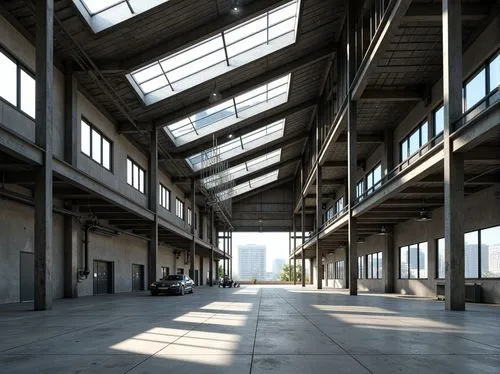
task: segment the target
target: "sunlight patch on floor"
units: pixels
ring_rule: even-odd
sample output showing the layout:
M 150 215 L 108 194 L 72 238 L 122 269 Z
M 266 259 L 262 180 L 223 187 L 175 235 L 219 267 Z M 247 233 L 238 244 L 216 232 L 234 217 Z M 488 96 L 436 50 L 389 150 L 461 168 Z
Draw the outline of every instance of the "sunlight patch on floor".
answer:
M 321 311 L 330 312 L 334 312 L 357 313 L 363 313 L 384 314 L 399 314 L 399 313 L 385 308 L 369 306 L 345 305 L 311 305 L 315 308 Z
M 199 309 L 206 310 L 220 310 L 231 311 L 248 312 L 252 311 L 253 307 L 252 303 L 229 302 L 214 302 L 209 304 Z
M 260 291 L 260 287 L 253 287 L 251 288 L 241 288 L 240 290 L 233 292 L 233 295 L 257 295 L 259 292 Z

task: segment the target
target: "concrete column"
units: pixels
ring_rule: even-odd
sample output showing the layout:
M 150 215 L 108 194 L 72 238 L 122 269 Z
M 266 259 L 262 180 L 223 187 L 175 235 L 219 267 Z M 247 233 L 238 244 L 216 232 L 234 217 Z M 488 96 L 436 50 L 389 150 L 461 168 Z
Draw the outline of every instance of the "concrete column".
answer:
M 232 280 L 233 274 L 233 255 L 232 238 L 232 231 L 230 231 L 229 234 L 229 247 L 231 259 L 229 261 L 229 270 L 230 268 L 229 274 Z
M 296 285 L 297 283 L 297 275 L 296 273 L 297 259 L 295 254 L 296 246 L 297 239 L 296 241 L 296 225 L 295 214 L 293 214 L 292 217 L 292 221 L 293 239 L 293 254 L 294 252 L 293 259 L 293 275 L 292 280 L 293 278 L 293 284 Z
M 224 256 L 222 262 L 223 260 L 223 276 L 225 276 L 227 274 L 226 269 L 226 234 L 227 233 L 223 232 L 223 238 L 222 242 L 223 244 L 223 252 Z
M 312 258 L 309 260 L 310 272 L 310 284 L 313 284 L 314 282 L 314 270 L 313 268 L 314 262 Z
M 191 279 L 195 280 L 195 265 L 196 247 L 196 243 L 195 224 L 194 219 L 196 203 L 196 182 L 194 177 L 191 182 L 191 230 L 192 240 L 190 254 L 190 275 Z M 200 279 L 200 273 L 198 277 Z
M 315 218 L 316 228 L 316 233 L 319 234 L 319 229 L 321 225 L 321 220 L 322 216 L 321 214 L 322 210 L 321 206 L 322 182 L 322 169 L 319 165 L 316 169 L 316 214 Z M 316 264 L 317 270 L 316 274 L 317 278 L 317 289 L 323 289 L 322 274 L 322 251 L 320 248 L 320 244 L 319 235 L 317 235 L 316 242 Z
M 158 217 L 157 213 L 158 209 L 158 191 L 159 187 L 158 176 L 158 133 L 156 127 L 153 126 L 150 142 L 149 167 L 149 177 L 148 181 L 149 193 L 149 209 L 155 214 L 151 226 L 151 231 L 148 249 L 148 284 L 157 280 L 158 276 Z
M 75 298 L 78 296 L 77 289 L 78 254 L 79 242 L 79 224 L 77 218 L 72 216 L 66 215 L 64 218 L 64 298 Z
M 384 153 L 382 163 L 383 161 L 383 167 L 385 167 L 385 176 L 394 168 L 394 148 L 393 129 L 386 129 L 384 133 Z
M 77 167 L 77 158 L 80 141 L 80 133 L 78 123 L 78 113 L 77 109 L 78 97 L 78 86 L 76 76 L 73 71 L 73 65 L 72 61 L 66 61 L 65 66 L 65 81 L 64 104 L 64 119 L 65 123 L 64 136 L 64 160 L 74 167 Z
M 36 6 L 36 103 L 35 136 L 36 144 L 44 149 L 42 165 L 35 170 L 35 242 L 34 249 L 35 295 L 34 310 L 46 310 L 52 308 L 52 261 L 53 191 L 52 171 L 53 143 L 53 15 L 54 6 L 53 0 L 37 1 Z
M 214 273 L 213 269 L 214 265 L 214 251 L 213 230 L 213 226 L 214 218 L 213 209 L 214 208 L 210 207 L 210 211 L 209 230 L 209 238 L 211 246 L 210 252 L 210 256 L 209 277 L 209 284 L 211 288 L 213 285 Z
M 391 234 L 385 236 L 385 246 L 386 250 L 383 256 L 383 267 L 384 289 L 385 293 L 393 293 L 394 289 L 396 272 L 394 259 L 395 255 L 394 236 Z M 392 233 L 395 231 L 391 228 L 390 232 Z
M 450 136 L 453 130 L 452 125 L 462 115 L 462 35 L 461 2 L 457 0 L 443 0 L 443 20 L 442 24 L 443 30 L 443 87 L 444 109 L 444 192 L 445 202 L 444 207 L 445 253 L 446 272 L 445 279 L 445 310 L 465 310 L 464 247 L 463 208 L 464 198 L 464 163 L 463 154 L 453 152 L 453 143 Z
M 199 258 L 199 285 L 202 286 L 204 282 L 203 283 L 204 275 L 204 266 L 203 262 L 204 260 L 203 256 L 200 255 Z

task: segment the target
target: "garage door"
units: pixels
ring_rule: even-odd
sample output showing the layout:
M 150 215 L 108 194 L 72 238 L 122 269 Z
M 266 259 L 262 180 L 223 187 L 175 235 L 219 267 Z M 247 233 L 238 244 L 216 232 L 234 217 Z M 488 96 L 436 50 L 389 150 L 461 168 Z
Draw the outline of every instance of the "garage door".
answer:
M 132 291 L 143 291 L 144 289 L 144 265 L 134 264 L 132 266 Z

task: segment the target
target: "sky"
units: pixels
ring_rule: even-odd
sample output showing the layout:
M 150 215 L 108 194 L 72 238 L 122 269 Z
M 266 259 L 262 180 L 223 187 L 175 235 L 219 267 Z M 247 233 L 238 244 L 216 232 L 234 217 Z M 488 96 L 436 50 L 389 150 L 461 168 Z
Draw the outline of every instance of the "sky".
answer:
M 285 263 L 288 263 L 289 244 L 288 240 L 289 236 L 289 232 L 263 233 L 233 232 L 233 274 L 238 274 L 239 271 L 238 266 L 238 246 L 248 244 L 260 244 L 266 246 L 266 271 L 271 273 L 273 260 L 279 258 L 285 259 Z

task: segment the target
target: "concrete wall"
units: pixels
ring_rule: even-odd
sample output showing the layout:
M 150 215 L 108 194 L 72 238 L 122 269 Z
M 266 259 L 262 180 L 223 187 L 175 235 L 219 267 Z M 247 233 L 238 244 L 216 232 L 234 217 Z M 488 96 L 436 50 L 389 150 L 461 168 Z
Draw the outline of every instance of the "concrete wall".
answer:
M 0 303 L 6 303 L 19 302 L 20 298 L 20 252 L 34 252 L 34 211 L 32 207 L 6 200 L 0 198 Z M 64 289 L 63 276 L 63 249 L 64 245 L 63 238 L 63 217 L 59 215 L 55 214 L 53 228 L 53 270 L 52 274 L 53 284 L 53 294 L 54 298 L 59 298 L 63 296 Z
M 443 282 L 444 280 L 436 280 L 436 240 L 445 236 L 444 235 L 443 207 L 432 211 L 432 221 L 424 222 L 408 221 L 396 226 L 394 231 L 395 291 L 399 293 L 423 296 L 435 296 L 436 281 Z M 497 195 L 500 191 L 500 185 L 496 185 L 465 198 L 464 215 L 465 219 L 464 226 L 465 232 L 500 225 L 500 205 Z M 425 241 L 428 241 L 428 279 L 399 279 L 399 247 Z M 483 298 L 484 302 L 500 303 L 500 280 L 496 279 L 467 280 L 467 281 L 481 283 L 483 292 Z

